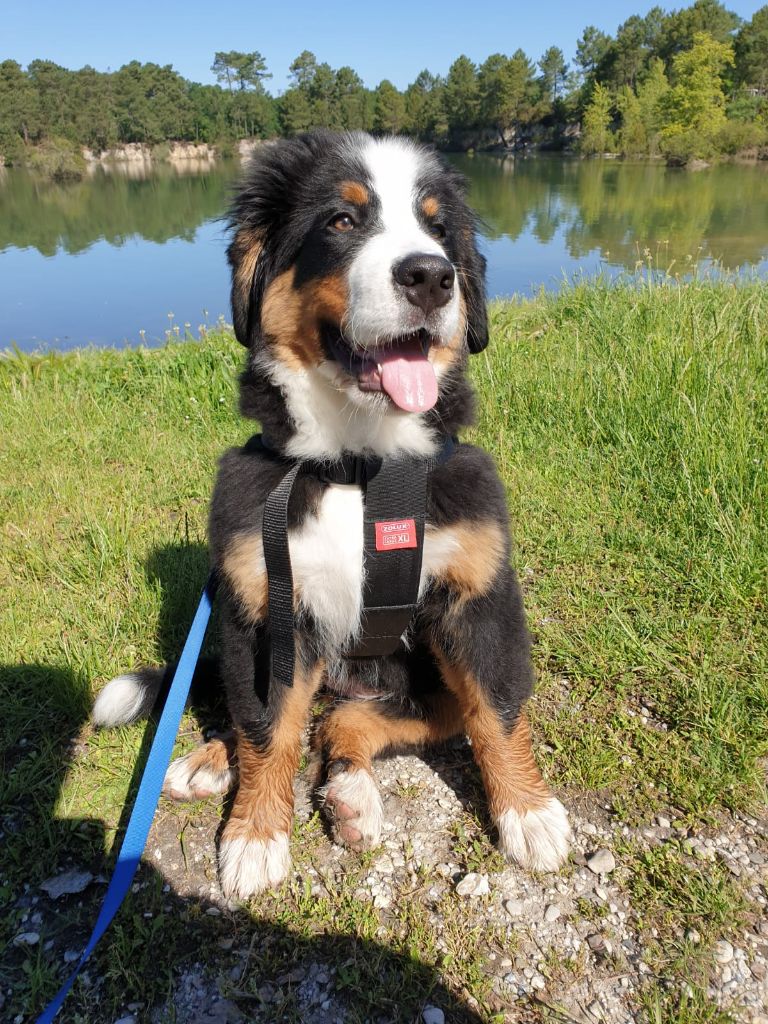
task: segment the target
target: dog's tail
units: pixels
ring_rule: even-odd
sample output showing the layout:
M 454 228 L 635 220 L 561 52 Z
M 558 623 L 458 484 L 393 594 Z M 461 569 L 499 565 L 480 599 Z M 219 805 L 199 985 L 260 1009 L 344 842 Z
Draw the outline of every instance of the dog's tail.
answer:
M 170 687 L 176 667 L 176 662 L 168 665 L 156 667 L 147 667 L 113 678 L 98 694 L 92 712 L 92 723 L 101 729 L 131 723 L 149 715 L 156 706 L 164 701 Z M 214 699 L 219 688 L 218 660 L 213 658 L 201 658 L 196 667 L 191 686 L 190 702 L 197 704 L 202 702 L 209 703 Z

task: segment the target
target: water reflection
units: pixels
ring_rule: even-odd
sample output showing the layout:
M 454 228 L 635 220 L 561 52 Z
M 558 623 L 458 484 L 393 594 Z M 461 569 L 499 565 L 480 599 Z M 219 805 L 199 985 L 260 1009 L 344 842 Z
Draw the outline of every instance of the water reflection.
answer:
M 631 269 L 646 246 L 655 254 L 658 243 L 664 243 L 665 258 L 682 266 L 688 256 L 701 255 L 719 259 L 730 268 L 761 262 L 768 254 L 768 164 L 724 164 L 696 173 L 655 164 L 545 157 L 516 159 L 485 156 L 480 158 L 458 157 L 454 161 L 469 179 L 471 202 L 485 222 L 488 238 L 516 240 L 529 233 L 543 246 L 561 236 L 568 256 L 577 261 L 596 251 L 609 265 Z
M 12 168 L 0 176 L 0 348 L 14 341 L 27 349 L 41 344 L 136 343 L 144 330 L 149 340 L 162 340 L 171 310 L 177 324 L 196 324 L 228 314 L 228 285 L 224 253 L 226 238 L 220 217 L 240 166 L 236 161 L 200 166 L 191 160 L 147 168 L 142 162 L 118 164 L 76 184 L 52 185 Z M 542 284 L 555 287 L 561 278 L 580 271 L 633 269 L 647 245 L 662 266 L 686 273 L 692 259 L 715 258 L 732 268 L 753 264 L 768 266 L 768 164 L 726 164 L 695 173 L 656 165 L 546 157 L 452 157 L 469 181 L 470 201 L 483 219 L 491 295 L 529 292 Z
M 117 247 L 133 236 L 160 244 L 174 238 L 192 241 L 199 226 L 219 216 L 226 206 L 229 186 L 239 170 L 239 163 L 208 164 L 201 161 L 185 160 L 172 165 L 165 163 L 152 167 L 140 161 L 120 162 L 105 168 L 97 167 L 92 176 L 79 182 L 59 184 L 44 181 L 26 172 L 8 171 L 4 181 L 0 179 L 0 253 L 11 247 L 35 249 L 49 258 L 60 251 L 71 255 L 84 252 L 94 243 L 102 240 Z

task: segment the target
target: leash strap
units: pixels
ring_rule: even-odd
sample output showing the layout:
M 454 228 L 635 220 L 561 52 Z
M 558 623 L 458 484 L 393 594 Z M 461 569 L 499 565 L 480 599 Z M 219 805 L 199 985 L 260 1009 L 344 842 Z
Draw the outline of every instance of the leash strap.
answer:
M 54 1019 L 82 968 L 119 909 L 129 889 L 145 847 L 190 686 L 209 620 L 216 586 L 213 572 L 205 586 L 169 690 L 147 760 L 115 868 L 106 893 L 96 924 L 75 970 L 38 1018 L 36 1024 L 50 1024 Z

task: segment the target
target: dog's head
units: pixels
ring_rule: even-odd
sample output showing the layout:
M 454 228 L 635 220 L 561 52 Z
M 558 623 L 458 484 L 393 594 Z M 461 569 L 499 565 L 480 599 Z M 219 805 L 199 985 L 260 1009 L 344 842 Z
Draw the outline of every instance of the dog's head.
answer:
M 435 438 L 427 430 L 464 368 L 467 352 L 480 352 L 488 342 L 484 282 L 485 261 L 476 248 L 474 217 L 465 203 L 461 178 L 430 151 L 403 139 L 317 132 L 262 147 L 251 164 L 231 212 L 234 237 L 228 252 L 233 275 L 232 306 L 236 336 L 251 350 L 250 373 L 265 375 L 284 399 L 298 437 L 292 438 L 291 455 L 329 455 L 343 447 L 424 451 Z

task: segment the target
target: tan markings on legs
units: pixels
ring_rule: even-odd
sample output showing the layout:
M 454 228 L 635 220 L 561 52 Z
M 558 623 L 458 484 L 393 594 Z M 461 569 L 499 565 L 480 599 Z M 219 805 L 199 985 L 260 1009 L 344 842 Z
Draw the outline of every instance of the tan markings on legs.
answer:
M 369 193 L 367 188 L 360 182 L 350 180 L 343 182 L 340 187 L 340 195 L 346 201 L 358 206 L 365 206 L 369 201 Z
M 476 679 L 468 671 L 449 664 L 444 657 L 437 656 L 445 683 L 456 695 L 463 713 L 467 732 L 472 740 L 473 753 L 480 769 L 489 802 L 490 810 L 499 833 L 499 848 L 504 855 L 531 870 L 556 871 L 568 857 L 570 830 L 566 809 L 553 795 L 542 778 L 534 759 L 529 726 L 525 715 L 521 712 L 511 729 L 507 729 L 497 713 L 490 705 Z
M 262 538 L 260 533 L 249 533 L 241 532 L 235 534 L 227 547 L 222 562 L 222 570 L 241 606 L 252 622 L 261 622 L 267 614 L 268 591 L 266 568 L 264 559 Z
M 227 792 L 236 781 L 235 754 L 235 739 L 233 731 L 228 731 L 204 744 L 186 755 L 174 760 L 168 768 L 163 787 L 164 794 L 174 800 L 194 800 Z
M 351 701 L 343 703 L 331 711 L 321 724 L 314 745 L 321 747 L 328 762 L 339 760 L 349 761 L 353 766 L 369 768 L 373 757 L 390 747 L 417 746 L 440 742 L 462 732 L 463 726 L 459 704 L 451 693 L 441 693 L 429 699 L 423 718 L 395 717 L 384 714 L 372 704 Z
M 445 684 L 455 695 L 462 712 L 466 730 L 472 742 L 473 753 L 481 772 L 489 802 L 491 813 L 495 818 L 512 806 L 520 813 L 542 806 L 550 797 L 550 792 L 537 767 L 532 750 L 530 729 L 525 714 L 521 712 L 511 730 L 507 729 L 497 713 L 489 703 L 476 679 L 467 671 L 451 665 L 439 654 L 438 661 Z
M 293 687 L 286 687 L 268 745 L 264 748 L 257 747 L 240 732 L 236 730 L 237 758 L 239 773 L 239 785 L 225 833 L 230 839 L 241 833 L 251 838 L 268 838 L 277 832 L 290 832 L 293 812 L 293 780 L 299 764 L 302 734 L 309 717 L 312 700 L 320 684 L 324 666 L 319 665 L 303 678 L 298 671 Z
M 267 888 L 275 888 L 284 880 L 290 869 L 289 838 L 293 813 L 293 779 L 299 764 L 302 731 L 308 718 L 313 696 L 321 681 L 323 667 L 320 663 L 307 677 L 297 674 L 293 687 L 285 689 L 267 747 L 257 747 L 241 733 L 237 732 L 237 753 L 240 781 L 230 818 L 223 832 L 219 848 L 219 870 L 222 889 L 227 896 L 248 897 Z
M 262 329 L 272 344 L 278 357 L 290 368 L 298 370 L 317 366 L 325 357 L 320 338 L 320 323 L 340 324 L 346 313 L 348 296 L 345 281 L 339 274 L 310 281 L 297 289 L 294 285 L 296 268 L 292 268 L 272 280 L 265 291 L 261 315 Z

